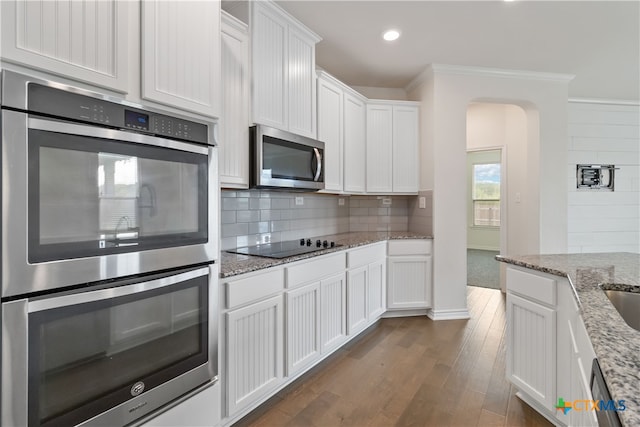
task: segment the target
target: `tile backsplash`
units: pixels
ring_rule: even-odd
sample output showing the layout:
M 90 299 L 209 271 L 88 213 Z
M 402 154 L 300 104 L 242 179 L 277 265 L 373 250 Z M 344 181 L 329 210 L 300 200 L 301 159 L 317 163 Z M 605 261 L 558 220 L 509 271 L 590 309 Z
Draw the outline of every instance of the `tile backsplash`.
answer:
M 358 231 L 409 231 L 411 209 L 417 202 L 415 196 L 348 196 L 313 193 L 302 193 L 262 190 L 221 190 L 221 250 L 262 243 L 292 240 L 299 238 Z M 302 198 L 302 204 L 296 204 L 296 198 Z M 425 232 L 430 226 L 420 230 L 414 229 L 410 230 Z

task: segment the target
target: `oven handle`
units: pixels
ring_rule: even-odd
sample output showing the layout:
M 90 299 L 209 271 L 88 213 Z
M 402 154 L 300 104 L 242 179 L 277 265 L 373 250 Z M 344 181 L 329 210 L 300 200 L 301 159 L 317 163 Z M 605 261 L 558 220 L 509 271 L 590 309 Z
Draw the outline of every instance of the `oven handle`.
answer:
M 129 285 L 67 295 L 51 298 L 29 301 L 27 309 L 28 313 L 36 312 L 90 302 L 100 301 L 133 294 L 169 286 L 195 278 L 207 275 L 210 273 L 208 266 L 198 269 L 144 282 L 136 283 Z
M 40 118 L 29 117 L 28 122 L 28 128 L 37 130 L 67 134 L 79 136 L 90 137 L 122 141 L 156 146 L 190 152 L 198 154 L 208 154 L 208 148 L 206 147 L 153 136 L 144 134 L 128 132 L 123 130 L 109 129 L 96 126 L 91 126 L 76 124 L 67 122 L 47 120 Z

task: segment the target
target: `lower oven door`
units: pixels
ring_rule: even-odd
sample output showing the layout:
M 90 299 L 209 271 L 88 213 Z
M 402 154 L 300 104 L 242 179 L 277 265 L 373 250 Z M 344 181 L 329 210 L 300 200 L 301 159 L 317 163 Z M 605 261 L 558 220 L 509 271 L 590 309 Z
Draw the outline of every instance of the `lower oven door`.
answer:
M 195 388 L 217 377 L 217 292 L 214 286 L 217 266 L 213 264 L 207 267 L 181 271 L 113 284 L 108 288 L 7 302 L 2 307 L 2 425 L 52 426 L 57 425 L 124 425 L 156 409 Z

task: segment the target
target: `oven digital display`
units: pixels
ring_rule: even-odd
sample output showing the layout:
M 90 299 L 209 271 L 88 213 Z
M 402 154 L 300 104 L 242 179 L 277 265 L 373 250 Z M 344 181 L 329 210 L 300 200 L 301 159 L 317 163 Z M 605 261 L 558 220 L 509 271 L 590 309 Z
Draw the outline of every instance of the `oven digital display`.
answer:
M 125 109 L 125 126 L 130 127 L 136 129 L 149 130 L 149 115 Z

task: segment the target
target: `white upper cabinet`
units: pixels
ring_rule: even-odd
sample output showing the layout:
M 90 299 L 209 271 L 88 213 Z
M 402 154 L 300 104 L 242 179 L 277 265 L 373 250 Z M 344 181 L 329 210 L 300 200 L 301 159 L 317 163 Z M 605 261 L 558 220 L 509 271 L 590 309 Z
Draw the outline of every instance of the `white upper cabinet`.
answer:
M 392 165 L 393 119 L 393 106 L 386 104 L 368 104 L 367 109 L 366 160 L 366 186 L 367 192 L 382 193 L 388 193 L 392 192 Z
M 416 193 L 418 189 L 418 155 L 419 135 L 418 131 L 419 109 L 419 104 L 415 102 L 403 101 L 376 101 L 367 104 L 366 165 L 366 191 L 372 193 Z
M 325 72 L 319 70 L 317 79 L 318 93 L 318 140 L 325 142 L 325 192 L 365 193 L 366 111 L 366 99 L 355 91 Z
M 253 122 L 267 125 L 312 138 L 316 137 L 316 119 L 315 46 L 321 39 L 274 3 L 269 1 L 249 2 L 251 13 L 250 23 L 252 48 L 253 108 Z
M 318 139 L 324 142 L 325 146 L 324 152 L 325 164 L 325 190 L 333 192 L 342 192 L 343 186 L 343 89 L 324 74 L 320 73 L 318 77 Z
M 129 2 L 100 0 L 86 0 L 81 2 L 73 0 L 34 0 L 26 1 L 6 0 L 1 2 L 2 21 L 1 48 L 2 60 L 26 66 L 123 93 L 127 92 L 128 38 L 128 13 L 127 8 L 131 7 Z
M 419 135 L 418 132 L 419 110 L 416 106 L 395 105 L 393 109 L 393 167 L 392 186 L 393 192 L 418 192 L 419 181 L 418 166 Z
M 218 142 L 220 183 L 222 187 L 248 188 L 249 184 L 248 164 L 249 160 L 249 105 L 250 101 L 249 88 L 249 43 L 248 28 L 245 24 L 223 11 L 222 16 L 222 33 L 221 37 L 222 53 L 222 85 L 221 89 L 222 101 L 222 110 L 219 131 L 220 138 Z
M 358 94 L 352 93 L 344 93 L 344 151 L 343 167 L 344 177 L 344 191 L 348 193 L 364 193 L 366 190 L 366 118 L 366 100 Z
M 142 4 L 141 16 L 142 28 L 141 42 L 142 48 L 142 98 L 163 104 L 211 117 L 220 117 L 220 1 L 180 1 L 144 0 Z

